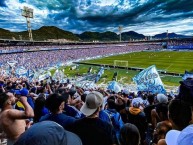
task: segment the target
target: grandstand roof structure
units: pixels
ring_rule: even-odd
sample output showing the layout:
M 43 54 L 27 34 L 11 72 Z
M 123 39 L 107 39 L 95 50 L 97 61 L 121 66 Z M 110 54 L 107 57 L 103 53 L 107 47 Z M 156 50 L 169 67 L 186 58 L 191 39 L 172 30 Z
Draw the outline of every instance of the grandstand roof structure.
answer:
M 70 42 L 58 42 L 42 41 L 37 41 L 21 40 L 4 39 L 0 39 L 0 46 L 23 46 L 27 45 L 31 46 L 52 45 L 76 45 L 76 44 L 80 45 L 103 44 L 121 44 L 128 43 L 132 44 L 137 43 L 156 43 L 170 41 L 193 41 L 193 38 L 175 38 L 173 39 L 169 39 L 153 40 L 148 40 L 132 41 L 124 41 L 120 42 L 118 41 L 104 42 L 106 41 L 102 42 L 78 42 L 74 41 Z

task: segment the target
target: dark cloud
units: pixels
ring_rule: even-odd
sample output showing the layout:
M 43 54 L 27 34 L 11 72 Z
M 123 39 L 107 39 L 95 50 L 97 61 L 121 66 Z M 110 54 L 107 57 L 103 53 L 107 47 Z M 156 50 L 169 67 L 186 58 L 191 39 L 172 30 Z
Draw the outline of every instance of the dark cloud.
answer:
M 52 25 L 57 26 L 63 29 L 75 32 L 92 31 L 101 31 L 112 30 L 117 31 L 117 27 L 121 25 L 125 28 L 129 29 L 130 28 L 139 30 L 142 26 L 146 27 L 150 27 L 158 31 L 165 31 L 164 29 L 179 27 L 176 31 L 183 33 L 187 33 L 189 29 L 191 32 L 191 21 L 189 21 L 193 19 L 193 0 L 93 0 L 40 0 L 19 0 L 20 5 L 26 3 L 34 8 L 34 20 L 37 24 L 33 28 L 37 28 L 43 25 Z M 15 11 L 13 5 L 11 8 L 12 2 L 11 0 L 7 0 L 5 5 L 5 0 L 0 0 L 0 7 L 5 6 L 7 4 L 8 9 L 7 10 L 11 9 L 12 13 L 16 13 L 20 10 Z M 7 18 L 5 18 L 9 16 L 4 17 L 0 17 L 0 27 L 7 27 L 5 21 L 9 22 Z M 184 26 L 184 20 L 188 21 L 187 22 L 187 28 L 183 30 L 180 26 L 183 23 Z M 143 28 L 142 32 L 148 33 L 148 29 L 146 32 Z M 22 27 L 18 26 L 17 29 L 22 29 Z M 18 17 L 17 13 L 14 17 Z M 2 9 L 0 9 L 1 14 Z M 14 25 L 14 22 L 11 23 Z
M 5 0 L 0 0 L 0 7 L 6 7 Z
M 112 23 L 113 22 L 119 24 L 135 24 L 150 21 L 165 21 L 178 19 L 180 18 L 184 18 L 192 16 L 193 10 L 193 1 L 187 0 L 182 1 L 182 0 L 169 1 L 165 0 L 165 2 L 162 0 L 152 0 L 143 5 L 137 5 L 133 8 L 130 10 L 121 12 L 123 13 L 117 13 L 115 12 L 119 10 L 117 6 L 113 7 L 114 6 L 109 6 L 109 9 L 111 9 L 111 13 L 106 14 L 108 15 L 103 15 L 103 13 L 99 13 L 95 15 L 83 15 L 85 16 L 78 19 L 83 20 L 88 20 L 86 21 L 92 24 L 96 23 L 97 24 L 101 22 L 107 25 L 111 25 Z M 158 15 L 151 18 L 152 17 L 150 16 L 156 12 L 160 12 L 155 15 Z M 105 9 L 105 11 L 108 11 L 108 7 L 104 7 L 101 9 Z M 142 15 L 144 16 L 140 19 L 135 19 L 140 16 Z M 179 15 L 173 15 L 171 14 L 176 14 L 174 13 L 182 13 Z M 123 0 L 118 4 L 123 5 Z M 191 12 L 192 13 L 187 13 L 187 12 Z M 169 16 L 168 17 L 164 17 L 167 16 Z M 172 15 L 170 16 L 167 15 Z
M 163 9 L 164 10 L 168 13 L 183 12 L 188 12 L 193 10 L 192 7 L 193 9 L 193 1 L 191 0 L 177 0 L 179 1 L 175 0 L 170 0 L 172 1 L 167 1 L 167 5 L 164 6 Z

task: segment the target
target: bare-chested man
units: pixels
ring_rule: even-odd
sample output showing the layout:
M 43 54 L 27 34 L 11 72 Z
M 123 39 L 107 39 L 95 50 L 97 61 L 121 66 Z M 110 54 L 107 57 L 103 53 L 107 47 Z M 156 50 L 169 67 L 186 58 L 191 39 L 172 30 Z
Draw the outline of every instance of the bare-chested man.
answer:
M 13 94 L 8 92 L 9 93 L 4 93 L 0 94 L 0 108 L 2 108 L 2 110 L 0 114 L 0 128 L 6 133 L 8 140 L 8 145 L 14 144 L 14 143 L 18 138 L 25 130 L 27 125 L 26 126 L 26 121 L 25 119 L 32 117 L 34 117 L 34 113 L 33 110 L 27 101 L 27 97 L 22 96 L 19 98 L 20 102 L 24 105 L 25 109 L 25 111 L 21 111 L 14 109 L 13 110 L 13 106 L 16 102 L 16 99 L 14 95 Z

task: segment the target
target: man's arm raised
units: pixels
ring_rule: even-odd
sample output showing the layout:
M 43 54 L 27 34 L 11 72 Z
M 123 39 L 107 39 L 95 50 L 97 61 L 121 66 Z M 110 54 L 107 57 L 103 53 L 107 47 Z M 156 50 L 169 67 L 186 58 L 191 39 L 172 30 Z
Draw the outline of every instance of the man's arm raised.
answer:
M 24 106 L 25 107 L 25 111 L 21 111 L 14 109 L 10 109 L 8 112 L 8 116 L 9 114 L 10 118 L 15 119 L 25 119 L 29 118 L 34 117 L 34 112 L 32 108 L 28 103 L 27 101 L 27 97 L 20 97 L 20 101 Z

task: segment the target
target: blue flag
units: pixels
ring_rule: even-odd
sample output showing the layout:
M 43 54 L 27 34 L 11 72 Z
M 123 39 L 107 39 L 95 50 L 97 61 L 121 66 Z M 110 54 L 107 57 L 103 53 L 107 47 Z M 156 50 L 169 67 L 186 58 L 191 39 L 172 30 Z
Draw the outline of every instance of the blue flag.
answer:
M 104 75 L 104 67 L 101 67 L 95 79 L 95 83 L 97 83 L 100 79 L 102 75 L 103 73 Z
M 134 82 L 138 85 L 137 86 L 138 91 L 145 91 L 155 93 L 163 93 L 163 95 L 166 91 L 165 90 L 162 82 L 155 66 L 156 65 L 153 65 L 149 67 L 140 72 L 140 73 L 133 78 Z
M 28 68 L 27 74 L 27 76 L 31 82 L 32 78 L 33 79 L 35 72 L 33 70 L 29 69 Z
M 121 88 L 117 82 L 115 81 L 111 81 L 113 82 L 110 82 L 107 88 L 107 89 L 115 92 L 116 93 L 121 92 Z
M 22 77 L 27 77 L 28 73 L 27 69 L 25 69 L 22 65 L 20 68 L 19 66 L 16 70 L 16 74 L 19 78 Z

